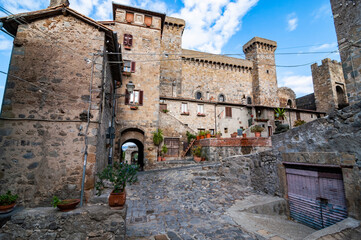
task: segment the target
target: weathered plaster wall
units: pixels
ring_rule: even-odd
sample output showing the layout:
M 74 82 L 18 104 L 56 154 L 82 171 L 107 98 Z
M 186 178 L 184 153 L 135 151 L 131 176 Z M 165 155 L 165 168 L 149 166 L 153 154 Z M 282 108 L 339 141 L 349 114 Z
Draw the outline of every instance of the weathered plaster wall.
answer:
M 359 1 L 339 0 L 330 0 L 331 3 L 334 20 L 342 64 L 347 91 L 348 99 L 351 104 L 358 103 L 361 99 L 361 53 L 359 49 L 361 36 L 361 4 Z
M 144 140 L 145 164 L 152 163 L 156 160 L 156 150 L 152 140 L 152 133 L 158 128 L 159 120 L 159 79 L 160 71 L 159 54 L 161 51 L 161 36 L 160 25 L 148 28 L 136 23 L 132 24 L 117 22 L 113 25 L 108 26 L 118 33 L 119 43 L 123 43 L 124 34 L 131 34 L 133 37 L 133 45 L 130 50 L 125 50 L 123 45 L 123 60 L 136 61 L 135 72 L 128 76 L 123 76 L 123 86 L 117 90 L 117 94 L 122 95 L 118 100 L 117 113 L 117 133 L 119 136 L 119 129 L 134 128 L 142 129 L 145 135 Z M 139 110 L 130 110 L 130 105 L 125 105 L 125 94 L 126 85 L 131 80 L 135 85 L 135 90 L 139 90 L 143 91 L 143 105 L 139 105 Z M 133 53 L 153 53 L 157 54 L 150 57 L 143 54 L 139 55 Z
M 92 59 L 92 54 L 104 52 L 104 33 L 71 16 L 60 15 L 46 19 L 36 21 L 26 25 L 20 25 L 15 40 L 16 44 L 13 52 L 2 110 L 0 125 L 0 151 L 1 160 L 0 189 L 2 193 L 9 189 L 19 194 L 21 204 L 27 206 L 48 205 L 52 196 L 57 195 L 64 198 L 73 197 L 79 197 L 83 162 L 84 137 L 85 123 L 81 119 L 80 114 L 84 114 L 88 108 L 90 82 L 92 70 L 92 62 L 83 58 Z M 102 95 L 102 57 L 98 55 L 93 76 L 92 91 L 91 122 L 89 129 L 89 160 L 88 158 L 86 189 L 93 187 L 92 175 L 96 170 L 96 152 L 106 147 L 97 145 L 97 137 L 99 129 L 98 123 L 101 117 L 100 107 L 102 98 L 95 98 Z M 51 38 L 40 34 L 38 29 L 48 32 Z

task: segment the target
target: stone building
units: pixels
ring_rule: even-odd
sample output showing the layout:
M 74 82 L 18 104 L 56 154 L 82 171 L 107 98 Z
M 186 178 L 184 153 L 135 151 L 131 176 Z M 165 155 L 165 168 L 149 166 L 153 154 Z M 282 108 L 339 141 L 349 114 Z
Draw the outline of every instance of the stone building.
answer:
M 336 31 L 344 75 L 347 90 L 347 94 L 350 104 L 355 104 L 361 100 L 361 59 L 360 55 L 361 37 L 361 5 L 360 1 L 354 0 L 330 0 L 334 19 L 334 23 Z
M 241 59 L 184 49 L 180 46 L 185 25 L 184 20 L 165 16 L 160 13 L 113 3 L 113 20 L 97 22 L 72 10 L 67 0 L 53 0 L 47 9 L 1 18 L 4 28 L 15 36 L 13 50 L 0 121 L 0 135 L 1 169 L 0 174 L 1 190 L 17 188 L 24 205 L 48 205 L 47 201 L 54 195 L 69 197 L 77 196 L 80 190 L 84 160 L 87 159 L 85 185 L 86 198 L 90 195 L 94 186 L 95 173 L 103 169 L 107 162 L 111 163 L 113 159 L 121 159 L 123 143 L 134 142 L 138 149 L 138 164 L 146 167 L 154 163 L 157 156 L 157 148 L 152 141 L 152 133 L 159 128 L 165 133 L 164 143 L 169 147 L 168 158 L 179 158 L 184 150 L 187 131 L 195 133 L 204 130 L 222 133 L 225 139 L 242 127 L 247 135 L 253 137 L 249 127 L 261 124 L 265 129 L 261 137 L 270 137 L 275 129 L 274 108 L 283 107 L 287 109 L 287 123 L 292 127 L 295 120 L 311 121 L 325 113 L 312 110 L 296 109 L 294 92 L 290 89 L 277 87 L 275 60 L 276 42 L 254 36 L 243 48 L 247 59 Z M 133 85 L 135 89 L 129 93 L 127 85 Z

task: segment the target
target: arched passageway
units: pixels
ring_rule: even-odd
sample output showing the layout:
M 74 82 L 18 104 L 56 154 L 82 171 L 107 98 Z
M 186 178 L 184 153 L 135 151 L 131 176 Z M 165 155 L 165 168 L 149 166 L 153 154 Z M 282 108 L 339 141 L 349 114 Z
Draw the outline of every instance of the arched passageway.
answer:
M 121 150 L 121 157 L 120 161 L 127 161 L 128 164 L 138 164 L 141 170 L 145 169 L 144 168 L 144 147 L 143 143 L 136 139 L 128 139 L 130 140 L 126 140 L 122 145 Z M 130 158 L 129 160 L 125 159 L 125 151 L 124 146 L 130 144 L 128 143 L 132 143 L 136 145 L 137 150 L 134 151 L 130 153 Z
M 337 99 L 338 109 L 341 109 L 347 106 L 348 105 L 347 103 L 346 96 L 343 89 L 339 86 L 336 86 Z
M 137 162 L 136 162 L 139 166 L 141 170 L 144 170 L 145 161 L 144 160 L 144 131 L 140 129 L 136 128 L 129 128 L 121 130 L 120 139 L 120 143 L 121 147 L 120 149 L 121 153 L 120 156 L 120 160 L 122 160 L 123 154 L 123 148 L 124 144 L 129 143 L 133 143 L 136 145 L 138 154 L 137 157 Z

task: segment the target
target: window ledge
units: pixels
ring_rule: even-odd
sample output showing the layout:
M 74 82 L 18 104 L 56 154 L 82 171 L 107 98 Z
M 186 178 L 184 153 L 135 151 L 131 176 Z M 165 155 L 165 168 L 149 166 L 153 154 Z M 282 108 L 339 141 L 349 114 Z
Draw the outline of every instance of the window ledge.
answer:
M 123 72 L 121 73 L 125 76 L 131 76 L 131 72 Z
M 180 114 L 182 115 L 189 115 L 189 112 L 184 112 L 182 113 Z
M 203 113 L 198 113 L 197 116 L 202 117 L 204 117 L 207 116 Z

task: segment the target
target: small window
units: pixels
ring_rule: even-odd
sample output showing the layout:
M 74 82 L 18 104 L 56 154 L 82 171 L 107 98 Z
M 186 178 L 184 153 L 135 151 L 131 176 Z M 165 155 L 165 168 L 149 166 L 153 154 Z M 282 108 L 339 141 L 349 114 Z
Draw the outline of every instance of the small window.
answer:
M 209 129 L 211 135 L 214 135 L 215 133 L 214 129 Z
M 251 97 L 247 97 L 247 104 L 252 104 L 252 98 Z
M 210 100 L 210 94 L 208 90 L 206 93 L 206 99 L 209 100 Z
M 123 44 L 125 49 L 130 49 L 132 47 L 133 37 L 131 34 L 124 34 Z
M 166 111 L 167 109 L 167 104 L 160 104 L 160 111 Z
M 188 113 L 188 104 L 186 103 L 182 103 L 182 110 L 181 108 L 182 113 Z
M 225 96 L 222 94 L 220 94 L 218 100 L 220 102 L 224 102 L 225 100 Z
M 311 114 L 311 118 L 313 118 L 313 114 Z
M 266 70 L 266 73 L 269 74 L 269 70 Z
M 204 105 L 198 105 L 197 108 L 197 112 L 199 115 L 204 114 Z
M 201 100 L 202 96 L 202 93 L 198 91 L 197 93 L 196 91 L 196 99 Z
M 224 128 L 224 132 L 227 133 L 228 133 L 228 128 Z
M 123 67 L 123 72 L 128 73 L 134 73 L 135 71 L 135 62 L 127 60 L 124 60 Z
M 143 105 L 143 91 L 139 90 L 135 90 L 130 94 L 126 89 L 125 100 L 125 104 Z
M 226 115 L 226 117 L 230 117 L 231 119 L 232 115 L 232 108 L 230 107 L 225 107 Z
M 198 130 L 198 132 L 199 134 L 202 130 L 204 133 L 205 129 L 201 128 L 196 129 Z
M 287 102 L 287 105 L 290 109 L 292 106 L 292 100 L 290 98 Z
M 126 20 L 128 23 L 132 23 L 134 20 L 134 13 L 130 12 L 126 12 Z

